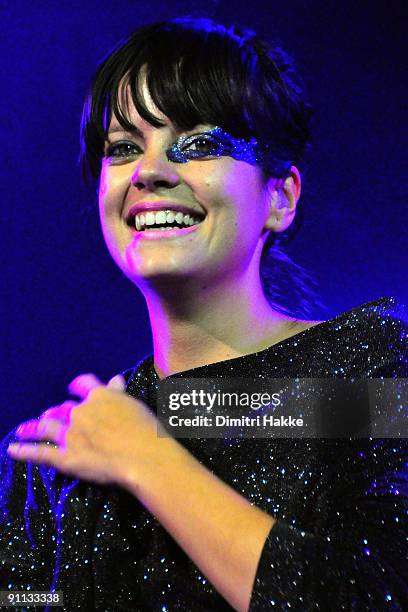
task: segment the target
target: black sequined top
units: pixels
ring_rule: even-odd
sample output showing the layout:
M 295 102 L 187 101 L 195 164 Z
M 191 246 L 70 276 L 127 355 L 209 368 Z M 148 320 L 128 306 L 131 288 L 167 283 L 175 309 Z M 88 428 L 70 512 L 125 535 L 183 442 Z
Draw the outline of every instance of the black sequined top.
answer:
M 277 519 L 266 540 L 256 574 L 249 612 L 272 610 L 369 611 L 408 610 L 408 569 L 407 526 L 408 468 L 406 439 L 232 439 L 180 439 L 194 456 L 253 503 Z M 15 462 L 4 451 L 14 435 L 12 431 L 3 442 L 1 457 L 1 479 L 0 590 L 63 590 L 65 610 L 191 612 L 232 610 L 162 526 L 131 494 L 117 487 L 103 486 L 71 479 L 50 468 Z M 408 377 L 407 349 L 408 323 L 407 310 L 392 298 L 382 298 L 342 314 L 257 353 L 193 369 L 173 376 L 195 378 L 240 377 Z M 153 406 L 157 381 L 150 355 L 134 369 L 127 371 L 127 392 Z

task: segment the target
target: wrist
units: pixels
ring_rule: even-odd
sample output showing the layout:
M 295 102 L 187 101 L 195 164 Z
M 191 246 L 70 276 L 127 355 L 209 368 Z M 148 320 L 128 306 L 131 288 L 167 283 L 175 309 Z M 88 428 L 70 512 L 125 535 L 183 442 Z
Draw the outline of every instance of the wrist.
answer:
M 177 469 L 178 462 L 183 459 L 187 452 L 181 444 L 177 440 L 170 436 L 161 437 L 157 436 L 147 448 L 143 450 L 143 456 L 140 458 L 141 450 L 138 451 L 138 457 L 133 456 L 129 456 L 128 460 L 122 464 L 119 471 L 118 484 L 132 494 L 140 498 L 149 490 L 151 490 L 163 484 L 163 480 L 167 483 L 172 480 L 172 475 Z

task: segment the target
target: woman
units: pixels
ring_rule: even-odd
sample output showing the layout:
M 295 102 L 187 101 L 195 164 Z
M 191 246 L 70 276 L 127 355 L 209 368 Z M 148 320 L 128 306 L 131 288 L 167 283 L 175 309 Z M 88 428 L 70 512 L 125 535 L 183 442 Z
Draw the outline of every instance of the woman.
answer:
M 266 257 L 278 243 L 277 237 L 293 225 L 301 187 L 299 167 L 307 141 L 310 112 L 284 53 L 269 49 L 254 36 L 202 20 L 179 19 L 143 28 L 118 47 L 98 69 L 83 117 L 84 158 L 99 183 L 100 216 L 104 238 L 114 261 L 146 298 L 152 328 L 154 354 L 104 386 L 93 374 L 80 375 L 68 388 L 79 401 L 71 400 L 22 425 L 4 441 L 3 486 L 2 588 L 6 590 L 63 590 L 65 609 L 132 610 L 402 610 L 408 602 L 404 541 L 403 459 L 406 448 L 404 440 L 182 439 L 157 436 L 156 389 L 160 378 L 402 377 L 407 376 L 404 311 L 393 299 L 383 298 L 325 322 L 296 319 L 275 303 L 273 289 L 267 299 L 261 276 Z

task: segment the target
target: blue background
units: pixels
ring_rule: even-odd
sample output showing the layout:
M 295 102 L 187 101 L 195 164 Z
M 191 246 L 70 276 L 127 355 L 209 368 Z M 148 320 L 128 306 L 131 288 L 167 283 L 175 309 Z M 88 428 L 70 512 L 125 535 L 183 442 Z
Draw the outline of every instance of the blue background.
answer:
M 316 111 L 313 123 L 314 140 L 304 175 L 303 201 L 306 211 L 305 224 L 290 248 L 290 255 L 314 275 L 320 286 L 320 298 L 326 309 L 316 309 L 313 318 L 326 318 L 378 297 L 390 294 L 408 303 L 406 276 L 407 213 L 405 159 L 406 135 L 406 59 L 404 2 L 252 1 L 196 1 L 192 10 L 190 2 L 85 0 L 81 2 L 17 2 L 1 2 L 1 134 L 1 259 L 2 285 L 1 308 L 1 436 L 18 422 L 35 415 L 66 398 L 66 384 L 78 374 L 90 371 L 105 379 L 134 364 L 152 348 L 144 299 L 111 261 L 99 230 L 95 193 L 82 185 L 78 165 L 78 139 L 82 102 L 96 64 L 118 40 L 143 23 L 180 15 L 207 16 L 254 30 L 277 41 L 294 56 Z

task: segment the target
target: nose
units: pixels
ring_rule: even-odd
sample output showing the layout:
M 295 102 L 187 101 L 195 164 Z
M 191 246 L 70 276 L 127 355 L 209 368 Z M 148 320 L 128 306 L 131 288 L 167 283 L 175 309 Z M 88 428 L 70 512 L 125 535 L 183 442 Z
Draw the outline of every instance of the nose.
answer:
M 169 161 L 165 151 L 145 153 L 136 168 L 131 180 L 133 185 L 139 190 L 155 191 L 161 188 L 172 188 L 176 186 L 180 183 L 180 177 L 175 167 L 174 163 Z

